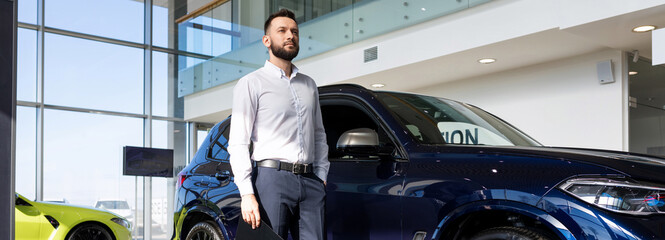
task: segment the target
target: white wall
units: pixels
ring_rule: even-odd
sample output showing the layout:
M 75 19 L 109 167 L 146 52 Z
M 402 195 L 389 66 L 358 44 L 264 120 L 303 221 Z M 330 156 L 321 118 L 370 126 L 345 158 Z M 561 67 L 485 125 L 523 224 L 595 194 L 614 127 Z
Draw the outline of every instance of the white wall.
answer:
M 665 64 L 665 29 L 657 29 L 659 30 L 654 30 L 652 33 L 652 57 L 653 55 L 652 63 L 655 67 L 655 65 Z
M 462 101 L 475 105 L 504 119 L 545 145 L 552 146 L 567 146 L 619 150 L 628 150 L 624 145 L 625 131 L 624 121 L 625 115 L 624 77 L 622 75 L 622 52 L 614 50 L 606 50 L 589 54 L 484 76 L 456 81 L 422 89 L 412 90 L 415 92 Z M 601 84 L 597 81 L 596 62 L 610 60 L 613 64 L 615 83 Z

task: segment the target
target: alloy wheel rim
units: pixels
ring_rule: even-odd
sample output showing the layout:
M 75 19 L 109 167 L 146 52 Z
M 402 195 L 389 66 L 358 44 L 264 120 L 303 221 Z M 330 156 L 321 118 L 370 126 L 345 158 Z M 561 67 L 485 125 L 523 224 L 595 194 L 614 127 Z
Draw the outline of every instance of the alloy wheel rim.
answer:
M 209 234 L 205 231 L 199 231 L 195 234 L 195 238 L 192 240 L 213 240 L 213 239 L 212 235 Z

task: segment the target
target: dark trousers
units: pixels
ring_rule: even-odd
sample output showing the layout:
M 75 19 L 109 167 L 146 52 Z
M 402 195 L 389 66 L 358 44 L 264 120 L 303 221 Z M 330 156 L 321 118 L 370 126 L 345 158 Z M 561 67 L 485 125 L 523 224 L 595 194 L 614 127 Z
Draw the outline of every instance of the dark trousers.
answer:
M 255 194 L 261 208 L 261 219 L 273 228 L 274 231 L 284 239 L 288 239 L 288 235 L 290 230 L 292 239 L 297 240 L 301 239 L 306 240 L 324 239 L 325 186 L 321 180 L 313 174 L 295 174 L 288 171 L 281 171 L 273 168 L 257 167 L 255 170 Z

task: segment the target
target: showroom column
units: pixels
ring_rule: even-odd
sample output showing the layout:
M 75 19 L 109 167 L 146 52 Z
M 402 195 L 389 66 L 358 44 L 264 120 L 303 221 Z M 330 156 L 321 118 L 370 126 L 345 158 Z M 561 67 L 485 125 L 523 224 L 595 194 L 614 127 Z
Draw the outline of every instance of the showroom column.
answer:
M 9 223 L 7 224 L 0 224 L 0 239 L 14 239 L 14 203 L 15 199 L 14 195 L 15 157 L 15 140 L 16 100 L 16 43 L 17 15 L 16 8 L 17 2 L 12 0 L 0 0 L 0 156 L 0 180 L 2 183 L 0 189 L 0 223 Z
M 152 0 L 144 0 L 144 43 L 146 47 L 144 49 L 144 102 L 144 114 L 148 116 L 144 119 L 144 147 L 152 147 L 152 120 L 153 122 L 152 113 Z M 143 238 L 148 240 L 152 239 L 151 225 L 152 221 L 152 177 L 144 177 L 143 208 Z

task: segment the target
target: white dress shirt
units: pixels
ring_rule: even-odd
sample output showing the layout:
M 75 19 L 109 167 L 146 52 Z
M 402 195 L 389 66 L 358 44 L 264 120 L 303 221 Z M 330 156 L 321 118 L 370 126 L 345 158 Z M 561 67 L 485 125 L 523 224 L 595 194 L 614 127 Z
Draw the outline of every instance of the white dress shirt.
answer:
M 234 87 L 230 136 L 228 148 L 230 155 L 230 162 L 234 176 L 235 182 L 239 189 L 241 196 L 254 193 L 251 180 L 252 165 L 251 160 L 258 161 L 270 159 L 291 163 L 306 164 L 313 164 L 314 173 L 325 182 L 330 164 L 327 159 L 328 149 L 320 110 L 318 90 L 315 82 L 308 76 L 298 72 L 298 68 L 293 66 L 290 78 L 286 76 L 284 71 L 268 61 L 263 67 L 241 78 Z M 250 157 L 249 150 L 250 142 L 253 142 L 253 152 Z

